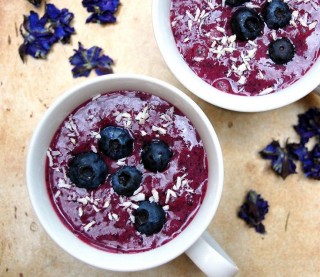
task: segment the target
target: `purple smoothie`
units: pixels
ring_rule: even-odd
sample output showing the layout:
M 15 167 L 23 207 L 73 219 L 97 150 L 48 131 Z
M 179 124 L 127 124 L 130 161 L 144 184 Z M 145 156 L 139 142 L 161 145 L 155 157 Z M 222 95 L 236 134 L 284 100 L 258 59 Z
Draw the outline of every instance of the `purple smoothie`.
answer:
M 318 59 L 320 42 L 320 15 L 319 0 L 294 1 L 286 1 L 292 12 L 291 23 L 287 26 L 274 31 L 264 25 L 263 35 L 253 41 L 243 42 L 235 40 L 230 25 L 231 14 L 240 7 L 222 6 L 222 0 L 172 0 L 172 5 L 170 13 L 171 26 L 177 47 L 186 62 L 195 74 L 214 87 L 222 91 L 233 94 L 249 96 L 263 95 L 283 89 L 300 79 Z M 277 65 L 267 56 L 269 42 L 286 36 L 295 46 L 295 55 L 293 60 L 284 65 Z M 261 10 L 266 1 L 258 0 L 253 0 L 242 5 L 255 9 L 261 16 Z
M 67 117 L 58 129 L 54 136 L 47 153 L 46 178 L 48 192 L 53 206 L 64 224 L 80 239 L 93 246 L 110 252 L 125 253 L 134 253 L 149 250 L 163 245 L 179 234 L 190 222 L 198 211 L 206 192 L 208 179 L 207 158 L 203 143 L 191 122 L 182 112 L 164 100 L 160 98 L 147 93 L 135 91 L 117 91 L 98 96 L 80 106 Z M 107 165 L 109 172 L 104 183 L 96 189 L 90 191 L 83 188 L 79 188 L 72 184 L 67 176 L 68 164 L 75 155 L 86 151 L 97 152 L 103 159 Z M 109 125 L 125 127 L 134 138 L 134 151 L 129 157 L 116 161 L 112 160 L 99 151 L 98 142 L 100 129 Z M 136 231 L 133 223 L 134 219 L 133 212 L 143 198 L 150 201 L 158 202 L 166 212 L 166 221 L 160 232 L 147 236 Z M 161 139 L 169 145 L 173 155 L 166 170 L 155 173 L 146 170 L 141 162 L 140 155 L 143 143 L 153 139 Z M 124 165 L 134 166 L 143 173 L 141 189 L 132 197 L 120 196 L 114 191 L 111 185 L 111 175 Z

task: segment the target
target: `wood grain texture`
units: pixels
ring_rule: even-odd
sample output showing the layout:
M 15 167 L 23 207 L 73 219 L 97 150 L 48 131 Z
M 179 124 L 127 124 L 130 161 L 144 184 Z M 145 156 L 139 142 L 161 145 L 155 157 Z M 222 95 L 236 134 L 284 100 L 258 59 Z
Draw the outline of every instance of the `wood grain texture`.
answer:
M 208 230 L 234 260 L 240 269 L 238 276 L 246 277 L 267 276 L 313 277 L 320 275 L 320 181 L 311 181 L 304 178 L 298 166 L 299 175 L 290 176 L 284 181 L 270 171 L 268 162 L 260 159 L 258 152 L 274 138 L 283 142 L 289 137 L 294 140 L 296 136 L 291 126 L 297 123 L 297 114 L 305 111 L 312 106 L 320 107 L 320 98 L 312 94 L 297 102 L 286 107 L 268 112 L 247 114 L 224 110 L 206 103 L 193 95 L 182 86 L 171 73 L 163 61 L 153 35 L 151 13 L 152 0 L 123 0 L 118 15 L 118 23 L 103 27 L 96 24 L 85 24 L 85 20 L 88 15 L 80 1 L 47 1 L 61 8 L 66 7 L 75 14 L 74 26 L 77 34 L 73 36 L 70 45 L 56 44 L 46 60 L 35 60 L 29 57 L 23 65 L 17 52 L 22 40 L 18 30 L 24 15 L 34 7 L 25 0 L 16 0 L 8 1 L 0 0 L 0 187 L 0 276 L 140 276 L 204 276 L 185 254 L 163 266 L 150 270 L 128 274 L 106 271 L 89 266 L 73 258 L 57 246 L 44 231 L 33 212 L 28 196 L 25 178 L 25 163 L 29 140 L 44 112 L 65 90 L 85 80 L 85 78 L 72 79 L 71 68 L 68 60 L 80 40 L 86 48 L 96 44 L 115 60 L 114 72 L 119 73 L 140 73 L 161 79 L 175 85 L 193 98 L 209 117 L 219 137 L 224 155 L 225 171 L 225 186 L 218 211 Z M 237 218 L 236 214 L 248 189 L 256 189 L 271 205 L 265 221 L 267 235 L 261 236 L 245 226 L 244 222 Z

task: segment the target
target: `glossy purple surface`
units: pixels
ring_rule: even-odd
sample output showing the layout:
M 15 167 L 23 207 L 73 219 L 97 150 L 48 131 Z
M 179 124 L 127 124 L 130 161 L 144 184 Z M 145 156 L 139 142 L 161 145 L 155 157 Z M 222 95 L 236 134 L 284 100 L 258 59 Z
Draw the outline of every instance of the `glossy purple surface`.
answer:
M 203 200 L 206 191 L 208 174 L 207 167 L 207 157 L 201 140 L 196 130 L 187 117 L 169 103 L 157 97 L 143 92 L 129 91 L 107 93 L 82 105 L 73 112 L 66 118 L 57 131 L 50 145 L 46 168 L 47 188 L 54 207 L 60 218 L 72 232 L 82 240 L 91 245 L 110 252 L 131 253 L 149 250 L 164 244 L 179 234 L 190 222 L 198 210 Z M 148 237 L 136 232 L 132 219 L 132 212 L 138 202 L 127 197 L 121 197 L 114 192 L 110 184 L 111 174 L 118 170 L 123 164 L 137 167 L 143 174 L 142 189 L 140 193 L 144 194 L 146 199 L 154 196 L 152 189 L 157 190 L 159 197 L 159 205 L 169 207 L 166 211 L 166 223 L 160 232 Z M 105 182 L 97 189 L 90 191 L 78 188 L 70 182 L 66 175 L 69 160 L 77 153 L 90 150 L 97 151 L 108 165 L 109 173 Z M 98 136 L 99 130 L 108 125 L 126 126 L 134 138 L 134 152 L 123 161 L 114 161 L 102 154 L 98 148 Z M 162 172 L 153 173 L 145 170 L 141 162 L 140 153 L 143 143 L 152 139 L 160 139 L 166 141 L 174 154 L 167 169 Z M 143 122 L 136 119 L 137 115 L 143 111 L 146 106 L 149 117 Z M 176 187 L 178 177 L 185 175 L 180 188 Z M 176 197 L 172 196 L 168 197 L 168 191 L 173 191 Z M 155 127 L 162 127 L 161 131 Z M 128 203 L 134 203 L 128 207 Z
M 287 87 L 301 78 L 317 60 L 320 54 L 320 17 L 319 0 L 301 1 L 287 1 L 292 13 L 291 23 L 282 29 L 270 30 L 265 24 L 263 35 L 251 42 L 233 42 L 230 22 L 231 14 L 240 7 L 222 6 L 222 0 L 205 1 L 201 0 L 172 0 L 172 5 L 170 13 L 171 24 L 174 37 L 179 51 L 190 68 L 202 79 L 217 89 L 228 93 L 249 96 L 268 94 Z M 281 37 L 287 37 L 295 46 L 295 55 L 292 61 L 284 65 L 276 65 L 268 56 L 268 46 L 270 42 Z M 266 1 L 252 0 L 244 5 L 254 8 L 261 16 L 261 11 Z

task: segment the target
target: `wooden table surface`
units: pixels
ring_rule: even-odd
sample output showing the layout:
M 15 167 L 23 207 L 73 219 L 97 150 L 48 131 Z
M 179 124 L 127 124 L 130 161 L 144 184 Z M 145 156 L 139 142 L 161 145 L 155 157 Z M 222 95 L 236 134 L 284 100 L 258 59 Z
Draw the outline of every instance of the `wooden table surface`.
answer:
M 168 69 L 161 56 L 153 34 L 151 14 L 152 0 L 123 0 L 118 15 L 118 23 L 103 27 L 97 24 L 84 24 L 88 14 L 79 1 L 47 1 L 55 4 L 59 8 L 67 8 L 75 14 L 74 24 L 77 34 L 72 37 L 71 45 L 56 44 L 46 60 L 35 60 L 29 56 L 23 65 L 18 54 L 18 48 L 23 40 L 18 31 L 24 15 L 36 9 L 25 0 L 16 0 L 8 1 L 0 0 L 0 180 L 0 276 L 175 276 L 204 276 L 186 255 L 182 255 L 169 263 L 147 271 L 131 273 L 117 273 L 94 268 L 75 259 L 58 247 L 45 232 L 34 213 L 29 200 L 25 175 L 25 164 L 28 145 L 33 132 L 47 108 L 66 90 L 87 78 L 73 78 L 68 60 L 79 41 L 83 43 L 84 47 L 99 46 L 115 60 L 114 73 L 135 73 L 144 74 L 164 80 L 176 86 L 194 99 L 209 117 L 218 135 L 224 155 L 225 174 L 224 191 L 217 213 L 208 230 L 237 264 L 240 270 L 238 276 L 251 277 L 262 276 L 309 277 L 320 276 L 320 182 L 305 179 L 298 166 L 299 174 L 291 175 L 284 181 L 271 172 L 268 161 L 262 160 L 257 153 L 273 139 L 285 142 L 289 136 L 294 141 L 297 137 L 292 127 L 297 121 L 297 115 L 314 106 L 320 107 L 320 98 L 313 93 L 291 105 L 272 111 L 260 113 L 240 113 L 221 109 L 205 102 L 194 96 L 178 82 Z M 266 217 L 265 224 L 268 233 L 263 236 L 246 226 L 236 215 L 246 193 L 250 189 L 254 189 L 269 201 L 270 210 Z M 38 9 L 39 14 L 43 14 L 43 9 Z M 93 71 L 89 78 L 94 77 Z

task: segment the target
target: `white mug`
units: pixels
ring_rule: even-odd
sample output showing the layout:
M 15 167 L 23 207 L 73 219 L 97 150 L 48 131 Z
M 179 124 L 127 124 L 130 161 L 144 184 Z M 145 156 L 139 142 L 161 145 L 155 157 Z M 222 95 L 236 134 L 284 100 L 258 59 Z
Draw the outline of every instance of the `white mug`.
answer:
M 220 200 L 223 188 L 223 158 L 219 142 L 211 123 L 201 109 L 185 94 L 176 88 L 162 81 L 145 76 L 113 74 L 106 76 L 93 78 L 71 89 L 62 95 L 46 112 L 33 134 L 28 151 L 26 171 L 29 194 L 34 209 L 41 223 L 46 231 L 55 242 L 67 252 L 78 259 L 93 266 L 114 271 L 137 271 L 147 269 L 164 264 L 185 252 L 208 276 L 227 277 L 234 276 L 238 270 L 236 266 L 228 256 L 206 231 L 207 228 L 215 214 Z M 191 120 L 202 139 L 208 156 L 208 188 L 201 206 L 195 217 L 190 223 L 180 234 L 164 245 L 148 251 L 130 254 L 122 254 L 112 253 L 98 249 L 77 238 L 61 221 L 51 204 L 46 186 L 45 175 L 45 168 L 46 152 L 53 136 L 60 124 L 73 110 L 86 101 L 99 94 L 121 90 L 137 90 L 151 93 L 164 99 L 177 107 Z

